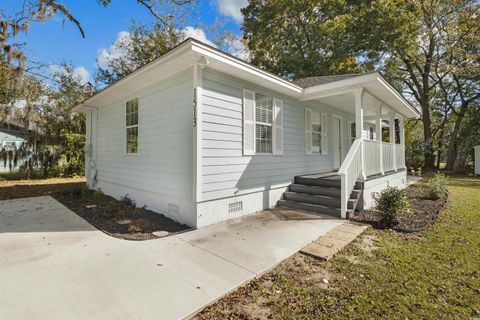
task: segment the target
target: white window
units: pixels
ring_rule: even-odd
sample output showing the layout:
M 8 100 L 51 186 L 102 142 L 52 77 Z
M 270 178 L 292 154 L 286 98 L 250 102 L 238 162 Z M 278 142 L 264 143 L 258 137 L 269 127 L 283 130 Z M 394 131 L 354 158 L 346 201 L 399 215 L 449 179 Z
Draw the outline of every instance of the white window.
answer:
M 272 142 L 273 120 L 273 98 L 257 93 L 255 96 L 255 131 L 256 153 L 272 153 Z
M 126 102 L 126 154 L 138 154 L 138 98 L 131 100 Z
M 306 154 L 318 154 L 327 155 L 327 115 L 307 108 L 305 110 L 305 123 L 306 145 Z
M 274 97 L 261 94 L 248 90 L 244 90 L 243 95 L 243 155 L 252 155 L 256 153 L 262 154 L 270 154 L 279 155 L 283 154 L 283 101 Z

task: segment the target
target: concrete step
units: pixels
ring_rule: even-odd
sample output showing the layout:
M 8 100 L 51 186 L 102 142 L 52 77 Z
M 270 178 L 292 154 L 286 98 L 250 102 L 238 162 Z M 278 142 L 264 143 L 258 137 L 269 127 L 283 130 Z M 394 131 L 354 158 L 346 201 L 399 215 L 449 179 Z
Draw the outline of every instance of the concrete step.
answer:
M 287 200 L 305 203 L 311 204 L 315 204 L 332 207 L 340 207 L 340 197 L 334 197 L 322 195 L 317 195 L 302 193 L 288 191 L 284 193 L 285 200 Z
M 339 218 L 341 217 L 341 212 L 339 208 L 335 208 L 319 205 L 305 203 L 286 200 L 279 200 L 278 204 L 282 206 L 288 207 L 290 208 L 297 209 L 324 214 L 332 216 Z
M 310 186 L 315 186 L 329 188 L 334 188 L 341 189 L 341 177 L 338 175 L 334 175 L 336 176 L 322 177 L 319 178 L 314 176 L 296 176 L 294 180 L 295 184 L 305 185 Z M 357 189 L 363 189 L 363 182 L 357 181 L 354 188 Z
M 339 188 L 333 188 L 317 186 L 304 185 L 300 184 L 292 184 L 289 186 L 289 190 L 293 192 L 301 193 L 318 195 L 322 195 L 334 197 L 339 197 L 341 196 L 341 192 Z
M 329 179 L 317 178 L 313 178 L 302 176 L 297 176 L 299 177 L 295 177 L 295 184 L 299 184 L 313 186 L 318 186 L 330 188 L 336 188 L 340 189 L 341 185 L 341 181 L 337 179 Z

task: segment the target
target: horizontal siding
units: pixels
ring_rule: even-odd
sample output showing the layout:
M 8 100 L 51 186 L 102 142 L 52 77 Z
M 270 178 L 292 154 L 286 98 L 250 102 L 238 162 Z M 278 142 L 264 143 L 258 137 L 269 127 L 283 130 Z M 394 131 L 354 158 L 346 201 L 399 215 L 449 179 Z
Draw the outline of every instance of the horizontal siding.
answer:
M 329 171 L 333 169 L 332 148 L 332 116 L 335 114 L 343 117 L 343 150 L 345 155 L 348 142 L 348 121 L 354 120 L 354 115 L 345 113 L 326 105 L 316 102 L 305 104 L 263 89 L 226 75 L 207 69 L 204 73 L 203 85 L 204 89 L 203 124 L 202 131 L 202 200 L 210 200 L 264 190 L 291 183 L 295 175 Z M 242 141 L 243 124 L 242 119 L 242 94 L 244 87 L 261 93 L 277 97 L 284 101 L 284 154 L 279 156 L 267 155 L 243 156 Z M 304 107 L 328 113 L 328 155 L 305 155 Z
M 98 158 L 97 163 L 98 179 L 112 183 L 119 184 L 146 191 L 174 197 L 178 199 L 192 200 L 192 161 L 193 157 L 192 104 L 192 71 L 188 70 L 146 88 L 137 93 L 129 98 L 139 98 L 139 153 L 135 155 L 125 155 L 125 101 L 119 101 L 99 107 L 98 136 Z

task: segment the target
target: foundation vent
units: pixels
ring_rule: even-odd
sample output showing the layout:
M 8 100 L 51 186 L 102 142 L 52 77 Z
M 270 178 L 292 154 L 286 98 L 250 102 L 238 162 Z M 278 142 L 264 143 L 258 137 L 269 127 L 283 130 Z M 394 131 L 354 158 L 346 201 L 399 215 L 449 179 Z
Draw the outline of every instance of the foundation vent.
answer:
M 229 213 L 233 213 L 242 211 L 243 209 L 243 202 L 241 201 L 237 202 L 234 202 L 229 204 Z
M 169 213 L 178 214 L 179 214 L 179 205 L 177 204 L 169 203 Z

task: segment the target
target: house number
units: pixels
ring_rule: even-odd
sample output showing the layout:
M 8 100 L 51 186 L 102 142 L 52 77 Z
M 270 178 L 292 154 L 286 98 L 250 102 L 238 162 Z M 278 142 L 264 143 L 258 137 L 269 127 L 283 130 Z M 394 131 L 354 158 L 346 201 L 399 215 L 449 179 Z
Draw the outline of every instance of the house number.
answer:
M 196 127 L 197 125 L 197 99 L 196 88 L 194 88 L 193 93 L 193 127 Z

